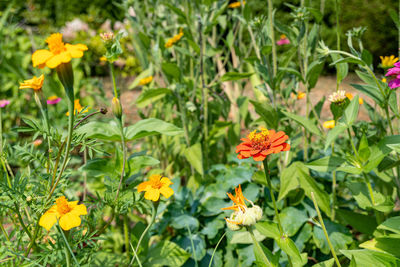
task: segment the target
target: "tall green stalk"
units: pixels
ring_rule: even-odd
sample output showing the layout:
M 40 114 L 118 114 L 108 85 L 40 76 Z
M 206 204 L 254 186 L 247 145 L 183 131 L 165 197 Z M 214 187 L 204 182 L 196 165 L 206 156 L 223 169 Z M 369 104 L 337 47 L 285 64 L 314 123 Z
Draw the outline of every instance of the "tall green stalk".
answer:
M 268 157 L 266 157 L 263 162 L 264 169 L 267 181 L 268 186 L 270 191 L 271 198 L 272 200 L 276 218 L 278 223 L 278 226 L 280 233 L 281 238 L 284 234 L 280 219 L 279 214 L 276 203 L 276 201 L 273 190 L 271 181 L 269 168 L 268 165 Z

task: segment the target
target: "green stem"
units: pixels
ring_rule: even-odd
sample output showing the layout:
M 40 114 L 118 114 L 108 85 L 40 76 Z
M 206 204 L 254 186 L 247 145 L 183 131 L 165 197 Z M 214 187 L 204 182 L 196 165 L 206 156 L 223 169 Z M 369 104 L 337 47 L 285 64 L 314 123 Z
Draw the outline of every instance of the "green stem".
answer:
M 150 228 L 153 224 L 155 220 L 157 212 L 158 205 L 158 201 L 157 203 L 153 203 L 152 201 L 152 215 L 150 222 L 143 232 L 138 241 L 138 243 L 135 250 L 135 254 L 137 254 L 141 243 L 144 237 L 149 230 Z
M 130 257 L 129 240 L 129 233 L 128 216 L 126 215 L 124 215 L 123 223 L 124 233 L 125 245 L 126 251 L 126 255 L 129 262 Z
M 65 154 L 61 168 L 59 174 L 55 183 L 51 190 L 47 199 L 48 200 L 50 200 L 52 195 L 58 184 L 62 176 L 63 172 L 64 171 L 69 158 L 69 155 L 71 146 L 73 130 L 74 114 L 74 96 L 71 92 L 68 96 L 68 109 L 69 113 L 68 120 L 68 133 Z
M 118 98 L 118 92 L 116 84 L 115 71 L 113 63 L 109 63 L 111 76 L 112 76 L 113 88 L 114 92 L 114 96 Z
M 354 152 L 356 157 L 358 158 L 358 153 L 355 146 L 352 138 L 351 133 L 349 128 L 347 128 L 347 131 L 348 135 L 353 151 Z
M 336 32 L 337 46 L 337 50 L 340 50 L 340 31 L 339 16 L 340 8 L 339 4 L 339 0 L 335 0 L 335 5 L 336 21 Z
M 323 231 L 328 243 L 330 249 L 333 256 L 338 267 L 341 267 L 341 265 L 338 259 L 331 242 L 329 238 L 329 236 L 323 221 L 322 216 L 318 207 L 318 205 L 313 192 L 311 192 L 311 197 L 314 204 L 315 208 L 317 212 L 321 227 L 323 228 Z
M 202 22 L 199 23 L 200 45 L 200 74 L 202 86 L 202 95 L 203 117 L 203 124 L 204 140 L 203 144 L 204 148 L 204 164 L 207 169 L 208 167 L 208 89 L 205 83 L 204 62 L 204 52 L 206 43 L 203 35 Z
M 19 209 L 19 205 L 18 207 L 17 203 L 14 203 L 15 210 L 17 214 L 18 218 L 19 221 L 22 227 L 26 233 L 29 237 L 31 239 L 32 239 L 32 235 L 24 223 L 20 212 Z
M 259 243 L 256 239 L 254 235 L 253 231 L 251 227 L 248 227 L 247 230 L 249 232 L 256 250 L 257 250 L 259 255 L 261 255 L 263 262 L 267 264 L 267 265 L 272 267 L 272 265 L 270 261 L 268 259 Z
M 277 73 L 277 61 L 276 46 L 274 33 L 273 20 L 273 5 L 272 0 L 268 0 L 268 7 L 269 29 L 271 41 L 272 49 L 272 53 L 273 71 L 273 76 L 275 77 Z
M 226 235 L 226 231 L 221 237 L 218 242 L 216 246 L 213 251 L 209 264 L 209 266 L 207 267 L 211 267 L 212 266 L 213 258 L 215 254 L 215 252 L 216 252 L 219 245 L 225 236 Z
M 281 238 L 282 237 L 284 232 L 282 227 L 278 211 L 274 194 L 270 177 L 270 174 L 268 166 L 268 157 L 266 157 L 263 162 L 264 169 L 268 185 L 270 192 L 271 197 L 273 204 L 274 209 L 276 218 L 277 220 L 280 233 Z
M 48 160 L 46 170 L 47 173 L 51 172 L 50 171 L 51 155 L 51 151 L 50 132 L 50 127 L 47 109 L 47 105 L 44 99 L 42 92 L 41 91 L 39 92 L 35 92 L 34 94 L 35 100 L 40 110 L 43 117 L 44 124 L 47 132 L 48 152 Z
M 62 236 L 66 246 L 64 247 L 66 248 L 65 252 L 66 256 L 67 266 L 70 266 L 70 255 L 71 255 L 76 265 L 76 266 L 80 266 L 70 246 L 68 241 L 67 236 L 69 237 L 69 233 L 67 230 L 64 235 L 64 232 L 58 224 L 58 228 Z
M 121 118 L 119 119 L 118 119 L 120 131 L 121 139 L 122 143 L 123 157 L 123 161 L 121 173 L 120 179 L 118 187 L 116 194 L 115 200 L 113 201 L 117 201 L 121 187 L 123 181 L 125 169 L 126 161 L 126 143 L 124 134 L 123 130 L 123 126 Z

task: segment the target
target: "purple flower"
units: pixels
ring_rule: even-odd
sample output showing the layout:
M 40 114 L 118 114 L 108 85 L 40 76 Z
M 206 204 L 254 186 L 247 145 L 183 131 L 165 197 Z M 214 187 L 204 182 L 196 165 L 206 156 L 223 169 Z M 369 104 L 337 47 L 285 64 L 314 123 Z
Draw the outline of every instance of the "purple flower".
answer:
M 0 108 L 2 108 L 8 105 L 9 103 L 10 105 L 10 101 L 5 99 L 1 99 L 3 100 L 0 100 Z
M 400 62 L 396 62 L 394 65 L 394 67 L 389 69 L 388 70 L 385 76 L 390 77 L 393 79 L 388 83 L 388 85 L 391 89 L 395 89 L 399 87 L 400 87 Z
M 290 40 L 283 34 L 280 36 L 280 40 L 279 40 L 275 43 L 280 46 L 283 45 L 290 44 Z

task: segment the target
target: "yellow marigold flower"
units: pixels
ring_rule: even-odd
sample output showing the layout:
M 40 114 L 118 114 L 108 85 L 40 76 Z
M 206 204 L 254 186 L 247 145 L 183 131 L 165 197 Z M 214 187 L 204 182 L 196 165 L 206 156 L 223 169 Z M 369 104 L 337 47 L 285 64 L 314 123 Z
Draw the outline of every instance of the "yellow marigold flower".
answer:
M 39 225 L 44 227 L 48 232 L 54 224 L 58 221 L 62 229 L 66 231 L 78 226 L 81 224 L 81 220 L 80 216 L 88 214 L 87 213 L 86 205 L 82 204 L 78 205 L 78 201 L 74 201 L 68 202 L 64 196 L 60 196 L 62 197 L 57 198 L 55 204 L 47 211 L 40 217 Z
M 326 121 L 323 123 L 323 127 L 327 129 L 331 129 L 335 127 L 335 120 L 328 120 L 330 121 Z
M 101 56 L 103 57 L 100 57 L 100 61 L 107 61 L 107 58 L 105 56 Z
M 40 91 L 43 85 L 44 80 L 44 76 L 42 73 L 42 75 L 38 77 L 35 76 L 31 79 L 23 81 L 25 82 L 20 83 L 20 85 L 19 89 L 28 89 L 30 88 L 34 90 L 35 91 Z
M 169 186 L 173 184 L 170 180 L 170 179 L 157 174 L 158 175 L 152 175 L 149 177 L 149 181 L 142 182 L 142 183 L 137 186 L 138 193 L 139 192 L 145 191 L 146 192 L 144 196 L 147 199 L 153 201 L 158 201 L 161 193 L 164 197 L 168 198 L 172 196 L 174 192 Z
M 347 93 L 345 94 L 348 99 L 351 100 L 353 99 L 353 94 L 351 93 Z M 359 98 L 359 104 L 362 105 L 364 101 L 363 100 L 360 96 Z
M 79 99 L 75 99 L 74 102 L 74 115 L 79 114 L 82 112 L 83 113 L 87 113 L 89 110 L 89 108 L 86 108 L 83 112 L 81 111 L 85 108 L 81 106 L 80 101 Z M 69 116 L 69 112 L 67 112 L 66 115 Z
M 387 81 L 387 79 L 386 78 L 382 78 L 382 82 L 386 83 Z
M 72 58 L 81 58 L 83 55 L 83 51 L 86 51 L 88 49 L 86 45 L 82 44 L 71 45 L 62 41 L 62 33 L 56 33 L 49 36 L 46 41 L 50 50 L 43 49 L 35 51 L 32 56 L 33 67 L 43 68 L 46 66 L 50 68 L 56 68 L 61 64 L 70 62 Z
M 150 83 L 151 81 L 152 83 L 153 77 L 154 76 L 149 76 L 147 77 L 146 77 L 142 79 L 139 81 L 139 85 L 146 85 Z
M 384 68 L 389 68 L 394 66 L 394 62 L 395 64 L 399 59 L 399 58 L 394 56 L 394 55 L 389 56 L 391 57 L 387 56 L 383 57 L 384 56 L 380 56 L 381 62 L 381 66 Z
M 231 9 L 236 8 L 237 8 L 241 6 L 241 2 L 239 1 L 235 2 L 234 2 L 228 5 L 228 8 L 233 8 Z M 246 2 L 247 1 L 243 1 L 243 6 Z
M 343 90 L 339 90 L 339 91 L 332 93 L 328 98 L 329 101 L 335 103 L 339 103 L 343 102 L 346 98 L 346 92 Z
M 297 95 L 297 100 L 300 100 L 306 97 L 306 93 L 304 92 L 299 92 Z
M 176 43 L 183 37 L 183 31 L 181 28 L 179 34 L 175 35 L 171 38 L 165 43 L 165 48 L 169 48 L 173 46 Z

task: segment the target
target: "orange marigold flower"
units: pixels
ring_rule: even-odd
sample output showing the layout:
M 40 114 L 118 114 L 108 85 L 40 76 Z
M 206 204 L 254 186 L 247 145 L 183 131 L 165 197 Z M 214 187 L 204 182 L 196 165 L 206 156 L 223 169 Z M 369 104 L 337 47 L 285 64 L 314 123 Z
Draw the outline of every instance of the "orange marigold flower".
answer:
M 240 159 L 243 159 L 251 157 L 256 161 L 263 161 L 269 154 L 278 153 L 282 151 L 287 151 L 290 149 L 290 145 L 285 142 L 289 138 L 283 131 L 275 132 L 275 130 L 268 130 L 262 127 L 260 131 L 256 130 L 252 132 L 245 138 L 240 139 L 244 141 L 236 147 L 236 153 L 239 153 L 237 157 Z
M 145 191 L 146 192 L 144 196 L 147 199 L 153 201 L 158 201 L 161 193 L 164 197 L 168 198 L 172 196 L 174 192 L 172 188 L 169 187 L 172 183 L 169 178 L 165 177 L 161 177 L 163 176 L 156 174 L 158 175 L 152 175 L 149 177 L 149 181 L 148 181 L 143 182 L 137 186 L 138 193 L 139 192 Z
M 71 229 L 80 225 L 81 221 L 80 215 L 86 215 L 87 211 L 86 206 L 82 204 L 78 205 L 78 201 L 68 202 L 64 195 L 56 199 L 56 204 L 54 205 L 40 217 L 39 225 L 44 227 L 48 232 L 54 224 L 58 221 L 62 229 L 67 231 Z
M 83 55 L 83 51 L 86 51 L 88 49 L 86 45 L 82 44 L 78 44 L 74 45 L 62 42 L 62 33 L 56 33 L 51 35 L 46 39 L 46 43 L 48 44 L 49 50 L 43 49 L 35 51 L 32 56 L 33 67 L 43 68 L 46 66 L 50 68 L 56 68 L 61 64 L 70 62 L 72 58 L 81 58 Z
M 241 6 L 241 2 L 239 1 L 235 2 L 234 2 L 228 5 L 228 8 L 233 8 L 231 9 L 237 8 Z M 243 6 L 246 2 L 247 1 L 243 1 Z
M 82 112 L 83 113 L 85 113 L 89 111 L 89 107 L 87 108 L 83 111 L 81 111 L 85 108 L 81 106 L 80 101 L 79 99 L 75 99 L 74 102 L 74 115 L 79 114 Z M 69 116 L 69 112 L 67 112 L 66 115 Z
M 142 79 L 139 81 L 139 85 L 146 85 L 150 83 L 151 81 L 152 83 L 153 77 L 154 76 L 149 76 L 147 77 L 146 77 Z
M 306 97 L 306 93 L 304 92 L 299 92 L 297 95 L 297 100 L 300 100 Z
M 353 94 L 351 93 L 347 93 L 345 94 L 348 99 L 351 100 L 353 99 Z M 360 96 L 359 98 L 359 104 L 362 105 L 364 101 L 363 100 Z
M 331 129 L 335 127 L 335 120 L 328 120 L 330 121 L 326 121 L 323 123 L 323 127 L 327 129 Z
M 42 73 L 42 75 L 38 77 L 35 76 L 31 79 L 23 81 L 25 82 L 20 83 L 20 85 L 19 89 L 28 89 L 30 88 L 34 90 L 35 91 L 40 91 L 43 85 L 44 80 L 44 76 Z
M 171 38 L 165 43 L 165 48 L 169 48 L 173 46 L 176 43 L 182 38 L 184 34 L 183 35 L 183 31 L 181 28 L 179 34 L 175 35 Z

